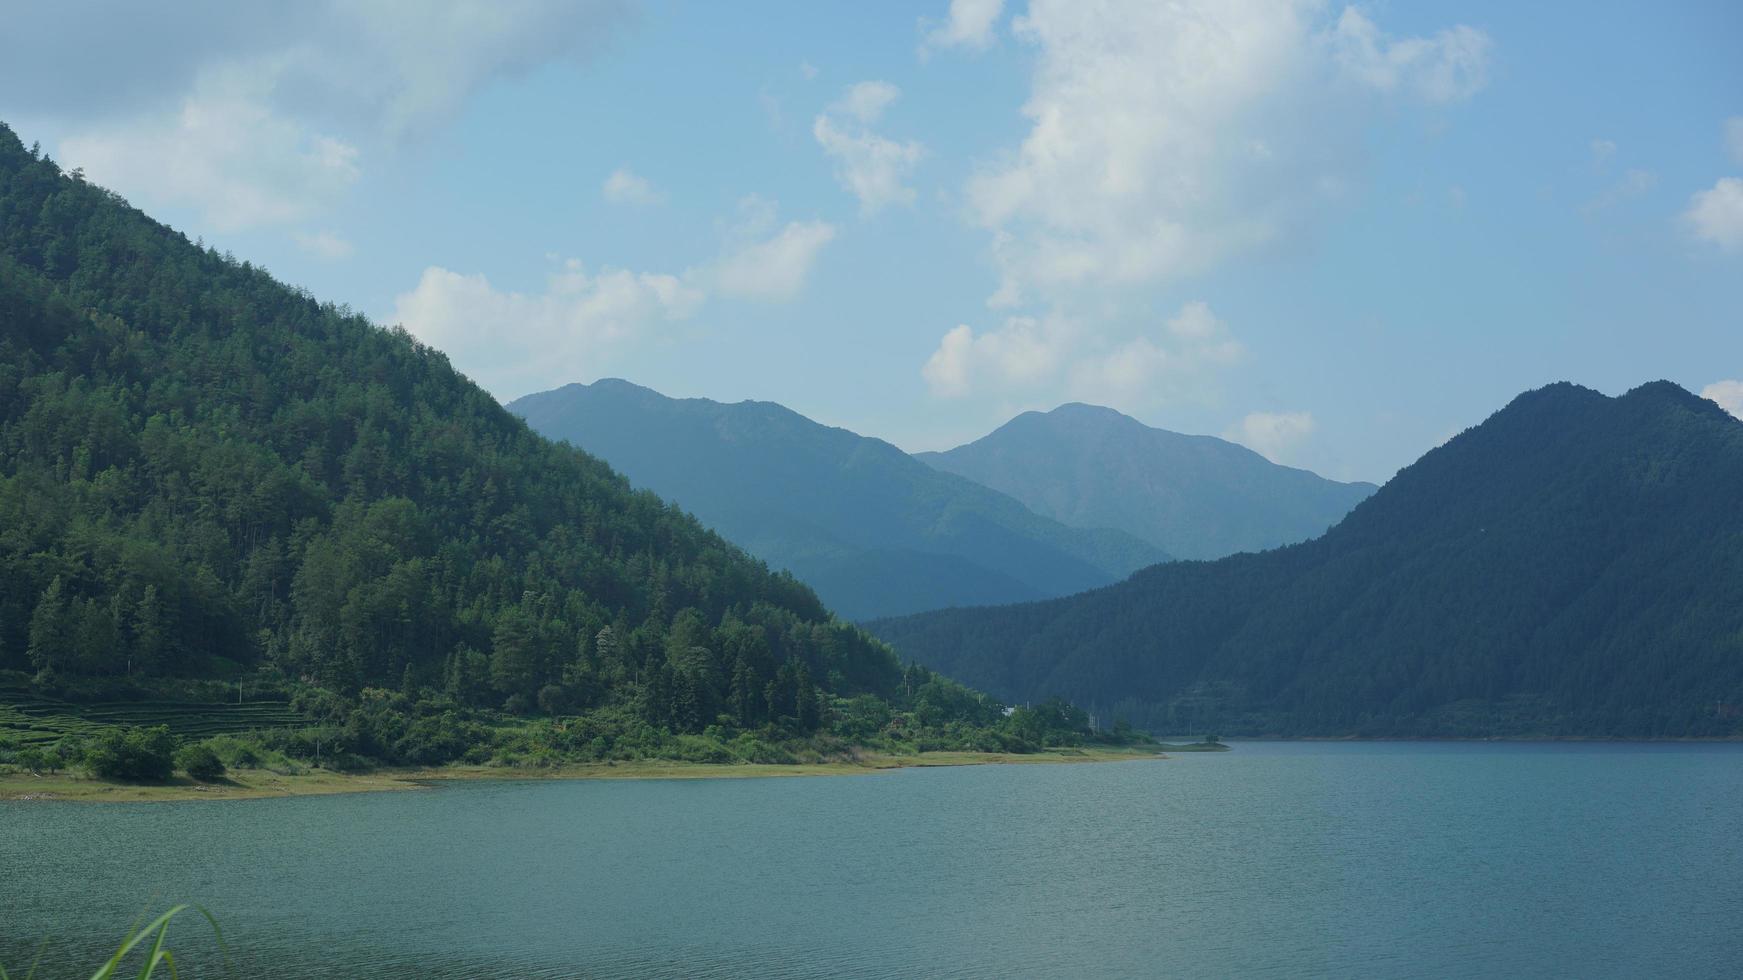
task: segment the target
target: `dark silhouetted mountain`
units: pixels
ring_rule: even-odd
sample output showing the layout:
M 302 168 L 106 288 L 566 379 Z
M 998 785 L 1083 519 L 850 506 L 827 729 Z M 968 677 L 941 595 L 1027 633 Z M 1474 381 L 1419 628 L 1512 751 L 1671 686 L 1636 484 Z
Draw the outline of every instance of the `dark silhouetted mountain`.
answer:
M 871 625 L 902 653 L 1004 697 L 1021 700 L 1057 692 L 1158 728 L 1310 734 L 1743 735 L 1743 425 L 1712 403 L 1663 381 L 1614 398 L 1565 383 L 1526 393 L 1482 424 L 1423 456 L 1317 540 L 1265 553 L 1159 566 L 1089 594 L 1010 607 L 939 612 Z
M 730 540 L 812 585 L 833 610 L 854 619 L 954 606 L 1009 602 L 1068 594 L 1118 581 L 1136 569 L 1168 558 L 1161 550 L 1118 530 L 1071 528 L 1030 511 L 1016 500 L 969 480 L 928 467 L 886 442 L 817 423 L 781 406 L 764 402 L 725 404 L 703 399 L 673 399 L 621 380 L 608 379 L 527 396 L 508 406 L 539 432 L 597 454 L 633 481 L 686 508 Z
M 1046 413 L 1026 412 L 979 440 L 948 451 L 915 455 L 935 467 L 973 480 L 1014 497 L 1038 513 L 1074 527 L 1109 527 L 1127 531 L 1183 559 L 1206 559 L 1303 541 L 1323 533 L 1375 490 L 1373 484 L 1332 482 L 1308 471 L 1277 465 L 1249 449 L 1215 437 L 1186 435 L 1150 427 L 1111 409 L 1073 402 Z

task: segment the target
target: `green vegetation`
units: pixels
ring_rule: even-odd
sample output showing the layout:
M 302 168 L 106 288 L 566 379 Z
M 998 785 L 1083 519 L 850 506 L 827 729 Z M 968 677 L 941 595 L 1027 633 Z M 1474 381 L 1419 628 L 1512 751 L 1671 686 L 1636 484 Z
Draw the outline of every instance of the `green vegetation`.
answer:
M 213 782 L 223 778 L 227 772 L 227 766 L 211 745 L 203 743 L 192 743 L 183 746 L 176 751 L 174 757 L 175 767 L 187 773 L 191 778 L 203 782 Z
M 161 968 L 172 978 L 178 975 L 176 957 L 166 946 L 170 921 L 192 906 L 177 905 L 144 925 L 134 924 L 115 953 L 92 974 L 91 980 L 114 980 L 122 975 L 123 965 L 135 950 L 139 949 L 137 980 L 151 980 Z M 228 954 L 218 922 L 206 910 L 195 908 L 211 926 L 226 972 L 229 972 Z M 34 979 L 39 964 L 33 964 L 22 980 Z M 6 970 L 0 964 L 0 980 L 12 980 Z
M 904 667 L 884 644 L 831 616 L 807 586 L 760 563 L 586 454 L 542 439 L 419 342 L 276 282 L 263 271 L 190 242 L 22 145 L 0 126 L 0 475 L 0 731 L 13 733 L 12 766 L 49 755 L 118 779 L 167 779 L 180 741 L 207 743 L 223 765 L 430 766 L 456 762 L 532 765 L 642 758 L 716 762 L 821 759 L 859 745 L 902 752 L 944 748 L 1023 752 L 1090 737 L 1079 717 L 1018 714 L 922 668 Z
M 1316 541 L 1261 554 L 1151 567 L 1119 585 L 1067 599 L 994 609 L 951 610 L 870 625 L 899 651 L 998 696 L 1020 700 L 1055 693 L 1127 716 L 1153 730 L 1298 735 L 1735 737 L 1743 734 L 1743 475 L 1743 422 L 1666 381 L 1614 398 L 1563 383 L 1527 393 L 1484 423 L 1425 455 Z
M 83 763 L 97 776 L 108 779 L 139 782 L 160 782 L 168 779 L 172 773 L 176 746 L 174 738 L 164 725 L 148 729 L 107 729 L 84 750 Z
M 1377 489 L 1366 483 L 1337 483 L 1304 470 L 1277 465 L 1251 450 L 1215 437 L 1183 434 L 1152 428 L 1111 409 L 1074 403 L 1046 412 L 1025 412 L 983 438 L 945 452 L 916 454 L 917 458 L 941 470 L 963 476 L 1014 497 L 1038 513 L 1078 528 L 1118 528 L 1184 559 L 1212 559 L 1239 552 L 1259 551 L 1317 537 Z
M 234 771 L 261 769 L 292 775 L 314 767 L 359 773 L 383 764 L 407 767 L 436 767 L 455 764 L 542 771 L 595 763 L 613 764 L 643 760 L 720 765 L 811 765 L 854 759 L 869 753 L 895 756 L 950 751 L 1020 754 L 1060 748 L 1145 745 L 1152 740 L 1122 724 L 1110 733 L 1091 732 L 1085 712 L 1057 699 L 1011 710 L 917 666 L 903 672 L 914 692 L 905 711 L 869 694 L 817 704 L 819 726 L 807 735 L 789 727 L 740 728 L 724 717 L 696 733 L 652 723 L 632 705 L 605 706 L 581 714 L 527 717 L 494 710 L 461 708 L 439 697 L 367 688 L 352 700 L 315 687 L 297 695 L 303 724 L 179 741 L 167 724 L 147 728 L 70 725 L 51 743 L 40 726 L 13 735 L 0 728 L 0 769 L 37 773 L 79 768 L 100 779 L 164 783 L 176 769 L 199 781 L 212 781 Z
M 1120 580 L 1140 567 L 1168 559 L 1164 551 L 1119 530 L 1072 528 L 1038 514 L 999 491 L 925 465 L 886 442 L 820 424 L 776 404 L 761 402 L 725 404 L 704 399 L 673 399 L 621 380 L 607 379 L 527 396 L 508 405 L 537 431 L 597 454 L 636 483 L 678 504 L 773 565 L 789 569 L 818 591 L 833 609 L 852 620 L 954 606 L 1009 602 L 1069 594 Z

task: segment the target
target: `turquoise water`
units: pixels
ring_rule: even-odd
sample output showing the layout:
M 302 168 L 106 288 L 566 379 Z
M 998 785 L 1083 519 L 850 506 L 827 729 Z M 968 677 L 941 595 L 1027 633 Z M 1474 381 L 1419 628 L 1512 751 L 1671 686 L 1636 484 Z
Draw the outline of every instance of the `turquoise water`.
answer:
M 1743 745 L 1243 743 L 1232 753 L 1091 766 L 1016 766 L 918 770 L 852 777 L 693 781 L 468 783 L 423 792 L 223 803 L 115 804 L 0 803 L 0 958 L 13 969 L 47 936 L 44 963 L 80 963 L 82 977 L 140 909 L 197 900 L 218 914 L 244 977 L 890 977 L 1363 976 L 1722 977 L 1743 972 Z M 209 928 L 190 917 L 172 931 L 184 958 L 210 947 Z

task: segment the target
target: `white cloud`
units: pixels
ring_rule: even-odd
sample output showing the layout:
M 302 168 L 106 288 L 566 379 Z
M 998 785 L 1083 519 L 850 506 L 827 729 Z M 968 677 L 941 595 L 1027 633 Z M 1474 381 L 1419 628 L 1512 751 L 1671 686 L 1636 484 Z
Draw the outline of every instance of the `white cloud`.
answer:
M 1724 139 L 1727 152 L 1731 160 L 1735 163 L 1743 165 L 1743 116 L 1735 116 L 1727 119 L 1724 125 Z
M 1601 166 L 1607 162 L 1615 153 L 1617 149 L 1617 143 L 1607 139 L 1593 139 L 1590 143 L 1590 149 L 1594 164 Z
M 325 260 L 334 261 L 349 257 L 355 251 L 352 243 L 341 236 L 331 231 L 325 230 L 313 233 L 294 232 L 292 238 L 299 248 Z
M 1246 416 L 1235 426 L 1224 432 L 1224 437 L 1247 446 L 1274 462 L 1282 463 L 1286 457 L 1315 431 L 1316 423 L 1310 412 L 1254 412 Z
M 1743 248 L 1743 179 L 1728 177 L 1717 180 L 1713 188 L 1695 193 L 1682 219 L 1696 238 L 1714 244 L 1726 251 Z
M 922 58 L 935 49 L 959 47 L 983 51 L 992 44 L 995 27 L 1003 9 L 1003 0 L 951 0 L 947 17 L 943 23 L 935 25 L 930 18 L 921 18 L 920 25 L 923 35 L 920 51 Z
M 993 305 L 1055 300 L 1071 290 L 1142 284 L 1198 273 L 1235 254 L 1277 241 L 1314 211 L 1345 196 L 1362 120 L 1374 93 L 1441 103 L 1468 96 L 1481 85 L 1490 47 L 1484 34 L 1459 27 L 1430 38 L 1387 39 L 1365 16 L 1351 10 L 1332 24 L 1316 21 L 1323 8 L 1311 0 L 1185 0 L 1175 3 L 1036 0 L 1012 26 L 1016 36 L 1039 49 L 1029 98 L 1023 109 L 1032 126 L 1021 145 L 970 179 L 966 196 L 975 218 L 992 233 L 992 252 L 1002 278 Z
M 429 133 L 453 117 L 474 93 L 502 79 L 520 76 L 553 61 L 578 58 L 593 50 L 620 20 L 621 4 L 613 0 L 577 4 L 554 0 L 463 0 L 435 5 L 408 0 L 324 0 L 294 5 L 171 4 L 139 17 L 89 4 L 42 5 L 0 40 L 0 84 L 15 112 L 41 112 L 66 134 L 56 154 L 65 163 L 143 204 L 193 206 L 216 232 L 293 223 L 332 207 L 359 175 L 359 160 Z M 169 69 L 161 58 L 147 65 L 127 53 L 132 48 L 158 50 L 161 42 L 181 58 Z M 8 84 L 14 71 L 29 71 L 29 83 Z
M 1733 416 L 1743 419 L 1743 380 L 1722 380 L 1706 386 L 1701 392 L 1701 397 L 1714 401 Z
M 1242 347 L 1204 302 L 1189 302 L 1159 328 L 1115 341 L 1095 334 L 1081 321 L 1055 313 L 1042 317 L 1014 316 L 995 330 L 977 334 L 968 325 L 959 325 L 946 333 L 920 372 L 933 394 L 940 397 L 960 397 L 976 393 L 1065 395 L 1103 402 L 1116 401 L 1129 405 L 1164 400 L 1179 386 L 1193 383 L 1211 369 L 1235 363 L 1245 354 Z
M 1353 6 L 1345 8 L 1331 37 L 1338 66 L 1360 81 L 1382 92 L 1407 91 L 1430 103 L 1442 104 L 1466 100 L 1486 84 L 1491 40 L 1480 31 L 1461 25 L 1440 32 L 1433 38 L 1388 39 L 1373 22 Z
M 607 268 L 591 275 L 578 261 L 571 260 L 550 277 L 543 293 L 529 294 L 495 289 L 483 275 L 464 275 L 434 266 L 426 268 L 414 290 L 397 296 L 393 318 L 421 340 L 447 353 L 457 367 L 498 396 L 511 396 L 598 374 L 613 353 L 630 343 L 694 315 L 705 299 L 704 292 L 677 276 Z
M 1640 169 L 1628 169 L 1620 179 L 1582 207 L 1584 214 L 1590 216 L 1623 202 L 1644 195 L 1656 185 L 1657 177 L 1652 172 Z
M 424 342 L 447 353 L 456 367 L 498 396 L 512 396 L 600 374 L 617 357 L 672 337 L 673 326 L 692 319 L 713 294 L 765 301 L 789 300 L 803 288 L 821 250 L 836 236 L 834 227 L 818 220 L 779 223 L 777 202 L 751 195 L 740 202 L 737 220 L 725 229 L 725 241 L 718 257 L 678 274 L 640 272 L 607 266 L 593 273 L 577 259 L 564 260 L 539 293 L 499 290 L 482 274 L 467 275 L 436 266 L 427 267 L 414 288 L 397 296 L 391 321 L 399 323 Z
M 90 180 L 117 190 L 141 192 L 149 204 L 197 207 L 214 231 L 296 222 L 333 203 L 359 176 L 357 147 L 329 135 L 317 133 L 271 111 L 262 99 L 259 84 L 242 73 L 225 72 L 208 76 L 175 111 L 134 119 L 77 133 L 63 141 L 61 153 L 68 165 L 82 167 Z
M 1067 334 L 1058 323 L 1047 323 L 1030 317 L 1012 317 L 999 329 L 978 335 L 967 325 L 959 325 L 947 332 L 922 369 L 922 375 L 935 396 L 956 397 L 970 394 L 979 386 L 989 383 L 1000 388 L 1028 386 L 1057 374 Z
M 1205 302 L 1187 302 L 1157 335 L 1140 335 L 1117 345 L 1104 354 L 1084 356 L 1070 369 L 1072 394 L 1085 399 L 1117 400 L 1128 404 L 1175 381 L 1205 374 L 1209 369 L 1235 364 L 1245 355 L 1242 345 L 1233 338 Z
M 880 119 L 885 109 L 899 97 L 899 89 L 885 81 L 864 81 L 850 87 L 842 98 L 814 118 L 813 135 L 826 154 L 835 159 L 837 180 L 859 200 L 862 214 L 872 214 L 892 204 L 912 204 L 916 192 L 904 182 L 926 152 L 920 142 L 898 142 L 877 134 L 871 127 Z
M 726 226 L 721 252 L 710 262 L 685 274 L 686 280 L 708 290 L 735 297 L 770 302 L 791 300 L 802 290 L 823 248 L 836 238 L 837 228 L 820 220 L 780 222 L 778 202 L 753 194 L 739 200 L 736 218 Z
M 821 249 L 835 238 L 836 229 L 823 221 L 792 221 L 768 238 L 743 244 L 723 255 L 713 267 L 713 283 L 722 294 L 761 300 L 788 300 L 800 293 Z
M 900 90 L 892 84 L 878 79 L 856 83 L 849 87 L 842 97 L 831 107 L 831 111 L 848 116 L 862 124 L 869 125 L 878 121 L 885 110 L 899 98 Z
M 602 195 L 609 203 L 648 206 L 662 203 L 665 199 L 663 194 L 656 190 L 648 180 L 625 168 L 618 168 L 606 179 L 602 186 Z

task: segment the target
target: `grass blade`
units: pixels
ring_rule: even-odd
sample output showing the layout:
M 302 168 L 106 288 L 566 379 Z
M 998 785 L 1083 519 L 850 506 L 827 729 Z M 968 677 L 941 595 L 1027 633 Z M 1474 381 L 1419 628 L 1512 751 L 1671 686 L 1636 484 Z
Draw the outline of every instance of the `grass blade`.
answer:
M 194 909 L 200 913 L 208 922 L 212 928 L 217 942 L 226 976 L 234 976 L 233 970 L 229 960 L 227 947 L 219 924 L 213 915 L 204 906 L 194 905 Z
M 120 949 L 92 976 L 92 980 L 113 980 L 120 963 L 129 952 L 151 935 L 153 930 L 160 930 L 166 927 L 169 920 L 188 906 L 179 905 L 172 908 L 147 925 L 142 930 L 132 931 Z M 161 931 L 158 941 L 161 945 Z
M 150 980 L 158 964 L 168 953 L 162 947 L 167 935 L 169 921 L 164 921 L 158 932 L 137 980 Z

